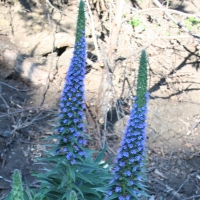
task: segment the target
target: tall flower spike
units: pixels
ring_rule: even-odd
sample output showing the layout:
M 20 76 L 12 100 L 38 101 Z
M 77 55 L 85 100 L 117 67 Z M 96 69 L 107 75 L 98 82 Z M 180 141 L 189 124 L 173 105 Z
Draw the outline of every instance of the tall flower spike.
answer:
M 57 133 L 59 134 L 59 143 L 56 152 L 57 154 L 65 156 L 68 161 L 73 165 L 76 163 L 76 159 L 82 157 L 86 157 L 83 146 L 86 146 L 86 140 L 84 132 L 85 132 L 84 123 L 84 116 L 83 112 L 84 106 L 84 78 L 85 74 L 86 52 L 85 25 L 85 19 L 84 2 L 81 0 L 79 6 L 78 18 L 76 32 L 76 38 L 73 55 L 66 78 L 66 82 L 63 91 L 60 102 L 60 106 L 59 125 L 57 129 Z
M 146 52 L 142 50 L 140 61 L 140 65 L 138 74 L 137 89 L 135 101 L 133 107 L 127 127 L 120 147 L 118 153 L 114 170 L 115 179 L 111 181 L 111 187 L 105 199 L 110 199 L 129 200 L 138 199 L 139 196 L 145 195 L 145 188 L 143 184 L 145 178 L 144 173 L 145 152 L 146 124 L 146 117 L 148 97 L 147 88 L 147 65 Z

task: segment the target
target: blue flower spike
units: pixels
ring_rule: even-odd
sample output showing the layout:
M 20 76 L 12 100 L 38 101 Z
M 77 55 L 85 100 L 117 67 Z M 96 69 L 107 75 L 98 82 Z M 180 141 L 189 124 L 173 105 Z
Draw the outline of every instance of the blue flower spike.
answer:
M 146 118 L 148 97 L 147 86 L 147 63 L 146 52 L 142 50 L 138 75 L 137 88 L 136 96 L 134 102 L 129 121 L 124 134 L 124 137 L 121 143 L 116 160 L 115 166 L 113 170 L 115 177 L 110 183 L 110 189 L 106 196 L 106 199 L 135 200 L 142 196 L 146 196 L 146 190 L 143 184 L 145 180 L 145 151 L 146 129 Z
M 84 102 L 84 80 L 85 74 L 86 52 L 85 25 L 85 19 L 84 2 L 81 0 L 79 6 L 78 18 L 76 32 L 76 38 L 73 55 L 66 78 L 66 80 L 60 101 L 59 125 L 57 128 L 57 132 L 60 137 L 58 147 L 55 154 L 65 156 L 71 165 L 75 164 L 77 158 L 84 158 L 86 155 L 83 148 L 87 145 L 87 139 L 85 135 L 84 119 L 84 115 L 83 111 L 85 107 Z

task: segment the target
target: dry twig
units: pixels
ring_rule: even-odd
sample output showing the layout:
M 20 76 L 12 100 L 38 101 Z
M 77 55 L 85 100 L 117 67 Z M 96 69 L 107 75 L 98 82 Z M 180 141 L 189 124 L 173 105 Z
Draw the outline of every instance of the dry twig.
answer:
M 88 14 L 90 18 L 90 24 L 92 31 L 92 35 L 94 43 L 95 49 L 98 59 L 99 62 L 101 62 L 101 57 L 99 51 L 98 44 L 97 43 L 97 39 L 95 31 L 94 22 L 90 6 L 88 0 L 86 0 L 86 2 L 88 9 L 89 13 Z
M 122 14 L 125 1 L 123 0 L 118 0 L 116 6 L 117 6 L 116 8 L 117 12 L 116 13 L 115 20 L 111 19 L 111 3 L 110 6 L 110 34 L 109 41 L 110 41 L 108 49 L 108 55 L 109 61 L 108 59 L 109 66 L 112 70 L 114 67 L 114 56 L 116 49 L 118 45 L 118 42 L 120 30 L 122 22 L 121 17 L 122 19 Z
M 178 22 L 169 12 L 165 11 L 164 10 L 165 13 L 169 18 L 170 19 L 179 27 L 182 28 L 185 32 L 189 32 L 187 33 L 195 38 L 200 40 L 200 36 L 198 36 L 192 33 L 191 31 L 181 24 L 181 22 Z M 157 0 L 153 0 L 153 1 L 159 8 L 163 8 L 162 4 Z
M 26 92 L 31 90 L 22 90 L 9 85 L 1 81 L 0 80 L 0 84 L 4 85 L 13 89 L 20 92 Z
M 75 21 L 77 20 L 73 18 L 68 15 L 64 12 L 60 10 L 54 6 L 53 6 L 49 0 L 46 0 L 46 4 L 47 4 L 52 8 L 56 10 L 56 11 L 61 13 L 66 16 L 74 20 Z

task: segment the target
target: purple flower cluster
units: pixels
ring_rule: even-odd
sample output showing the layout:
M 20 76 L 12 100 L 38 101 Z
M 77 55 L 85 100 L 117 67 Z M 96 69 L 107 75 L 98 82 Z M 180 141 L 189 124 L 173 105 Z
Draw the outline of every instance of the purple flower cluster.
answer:
M 72 165 L 75 164 L 75 160 L 78 156 L 85 157 L 86 155 L 83 149 L 87 144 L 86 139 L 84 135 L 85 130 L 84 125 L 84 118 L 83 109 L 85 108 L 84 103 L 84 77 L 85 73 L 86 51 L 86 43 L 84 35 L 84 31 L 82 31 L 83 36 L 75 45 L 73 55 L 66 79 L 66 81 L 61 98 L 60 103 L 59 126 L 57 129 L 57 133 L 58 133 L 60 137 L 58 146 L 59 146 L 56 152 L 58 154 L 66 155 L 66 158 Z
M 119 200 L 124 200 L 133 199 L 133 193 L 135 197 L 137 197 L 141 188 L 137 186 L 143 181 L 143 177 L 145 153 L 145 143 L 146 135 L 145 131 L 146 127 L 146 121 L 145 123 L 146 118 L 147 106 L 140 107 L 135 103 L 132 110 L 127 128 L 126 129 L 120 148 L 119 148 L 115 166 L 113 170 L 115 177 L 110 183 L 113 186 L 107 195 L 107 199 L 114 194 L 119 194 L 118 197 Z M 147 101 L 147 94 L 146 99 Z

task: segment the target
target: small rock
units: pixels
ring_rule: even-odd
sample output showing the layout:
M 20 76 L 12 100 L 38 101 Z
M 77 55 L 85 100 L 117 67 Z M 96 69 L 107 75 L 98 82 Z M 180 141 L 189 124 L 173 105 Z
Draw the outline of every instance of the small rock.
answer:
M 75 38 L 68 34 L 69 33 L 62 32 L 58 32 L 60 33 L 56 33 L 54 36 L 50 35 L 45 36 L 41 41 L 38 41 L 38 39 L 35 43 L 36 48 L 34 52 L 37 55 L 44 55 L 49 53 L 56 48 L 67 47 L 73 47 L 75 39 Z
M 3 53 L 3 61 L 5 62 L 8 67 L 13 69 L 22 59 L 19 54 L 18 51 L 10 49 L 5 49 L 5 51 Z
M 37 144 L 36 147 L 37 150 L 41 150 L 42 151 L 46 150 L 45 146 L 43 145 Z
M 2 132 L 1 136 L 5 138 L 8 138 L 10 136 L 11 132 L 9 130 L 6 130 L 2 131 Z
M 53 20 L 60 20 L 61 18 L 61 13 L 59 12 L 54 12 L 52 16 Z
M 48 76 L 48 72 L 42 70 L 32 62 L 29 59 L 25 59 L 21 65 L 22 66 L 18 66 L 19 71 L 20 71 L 22 76 L 30 80 L 35 84 L 40 84 L 45 85 L 46 83 L 47 78 Z
M 75 38 L 76 37 L 73 37 L 67 33 L 65 32 L 58 32 L 60 33 L 56 33 L 55 36 L 55 46 L 56 48 L 67 47 L 72 47 L 74 46 Z
M 28 155 L 29 155 L 27 151 L 23 151 L 23 153 L 24 157 L 28 157 Z
M 94 45 L 93 40 L 91 40 L 87 39 L 87 50 L 92 52 L 93 51 L 95 50 L 95 46 Z
M 32 30 L 36 33 L 38 33 L 42 31 L 42 26 L 41 26 L 37 24 L 36 24 L 32 26 Z

